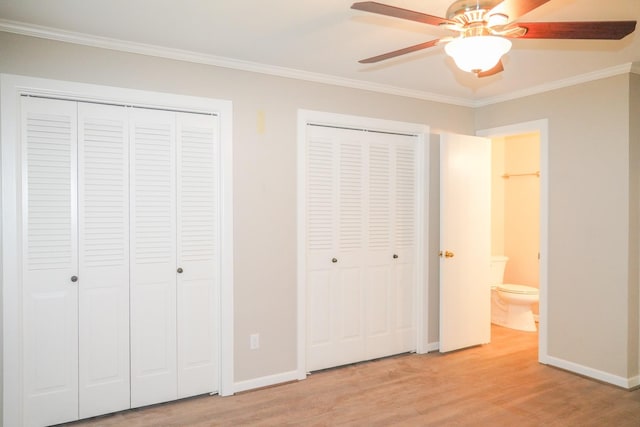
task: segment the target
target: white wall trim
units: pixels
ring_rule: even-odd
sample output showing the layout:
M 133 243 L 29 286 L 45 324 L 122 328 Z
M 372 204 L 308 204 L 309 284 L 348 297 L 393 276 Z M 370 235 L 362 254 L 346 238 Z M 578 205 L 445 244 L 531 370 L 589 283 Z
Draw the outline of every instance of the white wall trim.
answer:
M 2 234 L 3 350 L 3 425 L 21 425 L 22 396 L 20 318 L 21 299 L 19 287 L 21 270 L 20 250 L 17 250 L 19 224 L 18 209 L 19 205 L 18 130 L 19 104 L 21 95 L 26 94 L 84 101 L 91 101 L 198 112 L 214 113 L 219 116 L 222 165 L 221 176 L 222 196 L 222 252 L 219 308 L 220 316 L 220 359 L 219 370 L 220 374 L 219 395 L 233 394 L 233 244 L 232 161 L 232 105 L 230 101 L 94 85 L 5 74 L 0 74 L 0 144 L 2 164 L 2 213 L 1 230 Z
M 306 257 L 305 253 L 306 243 L 306 208 L 305 180 L 306 172 L 305 162 L 306 156 L 306 129 L 308 123 L 381 131 L 401 133 L 418 135 L 419 150 L 417 154 L 419 158 L 418 163 L 419 177 L 422 186 L 427 185 L 424 180 L 425 174 L 424 151 L 428 142 L 430 128 L 427 125 L 316 111 L 298 109 L 297 128 L 297 246 L 297 322 L 298 328 L 297 341 L 297 379 L 306 379 L 306 324 L 307 320 L 306 309 Z M 427 266 L 424 253 L 425 244 L 422 229 L 428 225 L 427 211 L 425 207 L 424 194 L 426 190 L 424 186 L 419 190 L 417 213 L 420 227 L 416 254 L 421 263 L 417 266 L 416 283 L 416 300 L 420 298 L 428 298 L 428 284 L 426 280 L 428 276 Z M 428 330 L 428 316 L 423 306 L 428 306 L 428 301 L 420 302 L 416 301 L 414 305 L 416 313 L 416 342 L 417 352 L 423 353 L 428 351 L 424 331 Z
M 632 62 L 571 77 L 566 79 L 558 80 L 535 86 L 522 90 L 515 91 L 507 94 L 482 99 L 475 101 L 473 107 L 480 107 L 525 97 L 563 88 L 573 86 L 622 74 L 626 74 L 632 72 Z
M 539 132 L 540 138 L 540 260 L 539 267 L 540 281 L 539 286 L 540 290 L 539 311 L 539 334 L 538 357 L 540 363 L 548 363 L 548 303 L 548 270 L 549 216 L 549 142 L 548 118 L 476 131 L 476 135 L 490 138 L 494 138 L 533 132 Z
M 549 356 L 545 364 L 578 374 L 597 380 L 601 381 L 626 389 L 631 389 L 640 385 L 640 378 L 639 376 L 627 378 L 615 375 L 562 359 Z
M 437 351 L 440 349 L 440 345 L 439 342 L 431 342 L 426 344 L 426 353 Z
M 299 378 L 298 371 L 294 369 L 294 371 L 285 372 L 277 374 L 261 377 L 243 381 L 236 382 L 233 387 L 234 394 L 245 391 L 284 383 L 303 379 L 305 378 Z

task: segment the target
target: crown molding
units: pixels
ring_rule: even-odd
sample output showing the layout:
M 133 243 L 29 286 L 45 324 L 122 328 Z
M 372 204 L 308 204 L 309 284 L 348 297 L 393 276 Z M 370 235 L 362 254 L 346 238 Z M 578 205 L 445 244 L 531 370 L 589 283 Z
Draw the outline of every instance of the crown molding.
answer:
M 264 64 L 190 51 L 85 34 L 8 20 L 0 19 L 0 31 L 70 43 L 169 59 L 215 66 L 225 68 L 338 86 L 436 102 L 474 108 L 495 104 L 524 97 L 630 72 L 640 74 L 640 63 L 630 63 L 551 82 L 498 96 L 476 99 L 453 97 L 388 85 L 380 84 L 301 70 Z
M 628 63 L 596 71 L 575 76 L 569 78 L 546 83 L 542 85 L 534 86 L 523 90 L 511 92 L 507 94 L 494 97 L 481 99 L 474 102 L 474 107 L 480 107 L 499 103 L 542 93 L 563 88 L 618 75 L 633 72 L 633 69 L 640 69 L 640 64 L 636 64 Z
M 374 83 L 300 70 L 217 56 L 190 51 L 85 34 L 8 20 L 0 19 L 0 31 L 70 43 L 138 54 L 208 65 L 294 79 L 327 84 L 430 101 L 469 107 L 473 107 L 474 101 L 469 99 L 452 97 L 388 85 Z

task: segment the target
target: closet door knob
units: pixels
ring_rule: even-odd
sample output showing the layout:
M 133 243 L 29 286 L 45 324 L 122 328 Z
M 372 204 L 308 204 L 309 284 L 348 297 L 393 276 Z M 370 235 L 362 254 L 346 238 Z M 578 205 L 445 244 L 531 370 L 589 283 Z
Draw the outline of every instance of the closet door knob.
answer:
M 398 255 L 397 254 L 393 254 L 393 259 L 397 259 L 398 257 Z
M 178 268 L 177 269 L 177 273 L 183 273 L 183 269 L 180 267 Z
M 338 262 L 337 258 L 332 258 L 331 262 L 333 263 L 337 263 Z
M 73 276 L 70 278 L 71 282 L 75 282 L 74 283 L 78 281 L 78 277 L 77 276 Z

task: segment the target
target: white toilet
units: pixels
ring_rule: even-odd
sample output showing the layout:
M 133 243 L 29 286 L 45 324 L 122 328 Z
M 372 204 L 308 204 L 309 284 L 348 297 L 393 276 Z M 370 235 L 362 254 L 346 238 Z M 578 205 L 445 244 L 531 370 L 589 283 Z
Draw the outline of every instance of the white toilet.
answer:
M 537 331 L 534 318 L 532 311 L 532 304 L 539 302 L 539 291 L 536 287 L 514 284 L 503 284 L 505 267 L 508 260 L 507 256 L 492 256 L 491 263 L 491 290 L 492 296 L 491 319 L 492 323 L 513 329 L 525 331 Z

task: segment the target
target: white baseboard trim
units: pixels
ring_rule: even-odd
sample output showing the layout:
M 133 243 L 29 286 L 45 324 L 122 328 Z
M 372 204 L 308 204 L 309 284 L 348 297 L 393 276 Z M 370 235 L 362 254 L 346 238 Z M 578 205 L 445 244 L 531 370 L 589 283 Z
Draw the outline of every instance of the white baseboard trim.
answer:
M 581 375 L 604 382 L 626 389 L 631 389 L 640 386 L 640 376 L 625 378 L 575 363 L 547 355 L 544 359 L 546 364 L 572 372 Z
M 427 353 L 429 352 L 438 351 L 439 349 L 439 342 L 430 342 L 432 343 L 427 343 L 426 347 L 426 351 Z
M 257 378 L 249 380 L 237 382 L 234 383 L 234 393 L 270 386 L 287 382 L 296 381 L 302 379 L 298 371 L 297 370 Z

